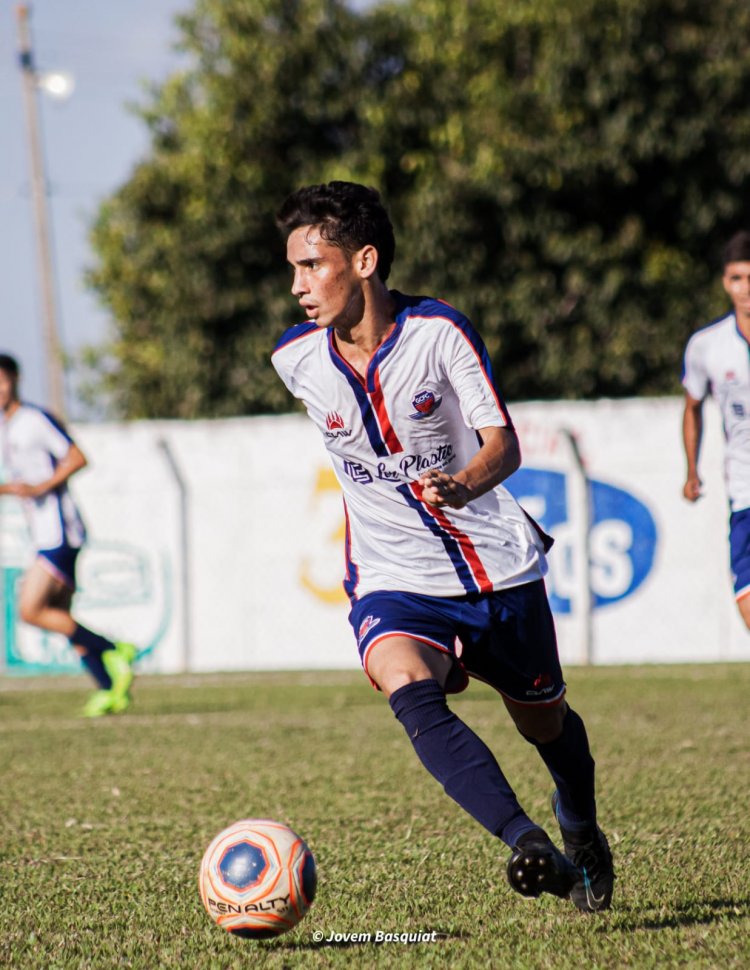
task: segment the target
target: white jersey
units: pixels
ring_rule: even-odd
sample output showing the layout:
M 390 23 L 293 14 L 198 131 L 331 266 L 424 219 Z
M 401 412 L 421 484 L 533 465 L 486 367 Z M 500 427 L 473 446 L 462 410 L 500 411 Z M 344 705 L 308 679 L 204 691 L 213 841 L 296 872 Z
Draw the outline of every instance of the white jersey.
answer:
M 0 414 L 0 452 L 3 468 L 13 481 L 23 482 L 34 485 L 49 479 L 58 463 L 67 453 L 73 442 L 66 430 L 55 418 L 36 406 L 21 403 L 9 419 Z M 63 485 L 39 498 L 22 499 L 34 545 L 37 550 L 53 549 L 65 545 L 80 549 L 85 539 L 85 528 L 67 486 Z
M 687 345 L 684 360 L 682 383 L 689 396 L 701 402 L 709 394 L 715 398 L 721 412 L 725 437 L 725 477 L 730 507 L 733 512 L 750 507 L 750 346 L 737 327 L 735 313 L 730 313 L 693 334 Z
M 541 578 L 547 572 L 542 537 L 504 486 L 498 486 L 459 510 L 430 506 L 422 500 L 419 477 L 431 468 L 453 474 L 463 468 L 481 445 L 476 430 L 489 426 L 512 427 L 510 418 L 494 386 L 488 354 L 480 338 L 467 319 L 447 304 L 427 297 L 409 297 L 392 290 L 396 305 L 396 323 L 371 359 L 363 380 L 338 353 L 333 333 L 310 322 L 291 327 L 280 339 L 273 356 L 273 365 L 292 394 L 302 402 L 322 434 L 344 495 L 346 522 L 346 572 L 344 587 L 352 600 L 376 590 L 397 590 L 439 596 L 456 596 L 511 587 Z

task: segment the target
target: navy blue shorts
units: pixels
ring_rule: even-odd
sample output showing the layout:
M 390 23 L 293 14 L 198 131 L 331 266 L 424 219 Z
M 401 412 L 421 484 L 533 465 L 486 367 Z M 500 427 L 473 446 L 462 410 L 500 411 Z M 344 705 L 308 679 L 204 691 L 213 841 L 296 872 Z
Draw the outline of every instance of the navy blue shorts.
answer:
M 42 565 L 56 578 L 74 591 L 76 588 L 75 570 L 77 558 L 80 552 L 80 548 L 74 548 L 68 545 L 64 545 L 51 549 L 39 550 L 36 555 L 43 560 Z
M 466 688 L 469 676 L 486 682 L 513 701 L 534 704 L 557 702 L 566 692 L 559 661 L 554 624 L 543 580 L 504 590 L 448 598 L 393 591 L 377 591 L 366 595 L 354 604 L 349 617 L 357 639 L 361 662 L 368 676 L 368 656 L 377 643 L 393 636 L 405 636 L 425 643 L 452 656 L 461 675 L 460 682 L 451 692 L 458 692 Z
M 733 513 L 730 517 L 730 562 L 733 575 L 735 596 L 737 600 L 750 593 L 750 507 Z

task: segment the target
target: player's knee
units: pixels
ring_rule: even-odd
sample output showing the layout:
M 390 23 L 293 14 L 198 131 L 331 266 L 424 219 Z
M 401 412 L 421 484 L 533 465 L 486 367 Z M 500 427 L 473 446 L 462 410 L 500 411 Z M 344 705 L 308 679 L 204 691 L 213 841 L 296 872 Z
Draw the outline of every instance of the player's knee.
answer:
M 523 737 L 532 743 L 546 743 L 556 740 L 562 732 L 567 705 L 564 701 L 560 704 L 539 706 L 524 706 L 512 704 L 507 705 L 516 727 Z
M 389 698 L 397 690 L 412 683 L 429 679 L 434 679 L 428 669 L 418 669 L 408 667 L 394 667 L 383 671 L 379 681 L 376 677 L 376 681 L 382 692 Z
M 19 604 L 19 618 L 25 623 L 32 625 L 37 625 L 39 617 L 39 609 L 37 605 L 32 603 L 26 603 L 22 601 Z
M 738 609 L 742 619 L 748 629 L 750 629 L 750 595 L 746 595 L 737 601 Z

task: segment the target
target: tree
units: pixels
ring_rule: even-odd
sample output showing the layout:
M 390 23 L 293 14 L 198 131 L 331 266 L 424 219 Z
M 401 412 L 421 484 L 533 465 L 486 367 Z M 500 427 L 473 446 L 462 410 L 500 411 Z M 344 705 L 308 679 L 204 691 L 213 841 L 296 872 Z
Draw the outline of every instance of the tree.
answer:
M 440 103 L 442 119 L 430 128 L 430 143 L 414 162 L 419 169 L 406 215 L 408 238 L 420 240 L 400 265 L 408 285 L 441 292 L 478 323 L 495 359 L 505 393 L 512 399 L 664 393 L 677 390 L 683 345 L 692 329 L 719 313 L 726 304 L 717 281 L 719 247 L 733 231 L 748 222 L 750 63 L 746 56 L 750 8 L 736 0 L 706 5 L 700 0 L 522 0 L 499 7 L 491 0 L 458 5 L 446 0 L 413 0 L 409 12 L 414 28 L 404 63 L 421 66 L 435 50 L 439 63 L 418 72 L 418 82 L 405 71 L 388 92 L 395 110 L 406 111 L 408 100 Z
M 90 278 L 115 319 L 114 367 L 106 382 L 126 416 L 204 416 L 286 410 L 290 403 L 268 363 L 275 336 L 297 316 L 272 215 L 285 194 L 299 185 L 343 176 L 379 186 L 394 217 L 398 243 L 393 284 L 408 292 L 430 292 L 447 298 L 473 319 L 485 338 L 507 397 L 517 399 L 675 392 L 682 349 L 690 332 L 725 306 L 716 283 L 718 246 L 748 218 L 750 65 L 745 55 L 750 9 L 738 0 L 516 0 L 499 5 L 495 0 L 407 0 L 356 15 L 336 0 L 199 0 L 194 13 L 182 19 L 183 46 L 193 57 L 193 68 L 156 91 L 143 116 L 152 134 L 152 154 L 102 208 L 93 235 L 99 262 Z
M 388 67 L 379 64 L 377 45 L 388 42 L 388 31 L 375 31 L 365 45 L 358 17 L 336 0 L 199 0 L 193 13 L 181 18 L 182 48 L 192 57 L 192 67 L 155 91 L 152 103 L 140 112 L 151 133 L 152 152 L 117 193 L 102 205 L 91 236 L 99 260 L 88 279 L 112 314 L 116 335 L 107 351 L 112 365 L 103 382 L 117 410 L 129 417 L 196 417 L 287 410 L 290 401 L 269 365 L 269 352 L 275 337 L 298 316 L 288 294 L 290 278 L 273 214 L 283 198 L 301 183 L 350 172 L 341 160 L 358 137 L 358 101 L 363 86 Z

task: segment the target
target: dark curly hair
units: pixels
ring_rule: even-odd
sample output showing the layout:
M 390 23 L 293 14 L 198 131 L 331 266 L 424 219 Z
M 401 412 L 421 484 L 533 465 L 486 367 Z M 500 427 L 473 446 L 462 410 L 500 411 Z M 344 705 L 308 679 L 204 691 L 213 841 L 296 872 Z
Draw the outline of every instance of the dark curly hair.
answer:
M 725 246 L 722 253 L 722 266 L 725 267 L 730 263 L 735 262 L 745 262 L 750 261 L 750 233 L 746 230 L 742 230 L 733 235 Z
M 16 380 L 17 379 L 20 371 L 18 363 L 15 358 L 6 354 L 0 353 L 0 369 Z
M 304 187 L 289 195 L 280 208 L 276 218 L 277 224 L 286 236 L 301 226 L 314 226 L 318 228 L 323 239 L 351 255 L 366 245 L 372 245 L 378 252 L 377 274 L 384 283 L 388 279 L 395 252 L 395 240 L 392 224 L 376 190 L 356 183 L 341 181 L 333 181 L 328 183 Z

